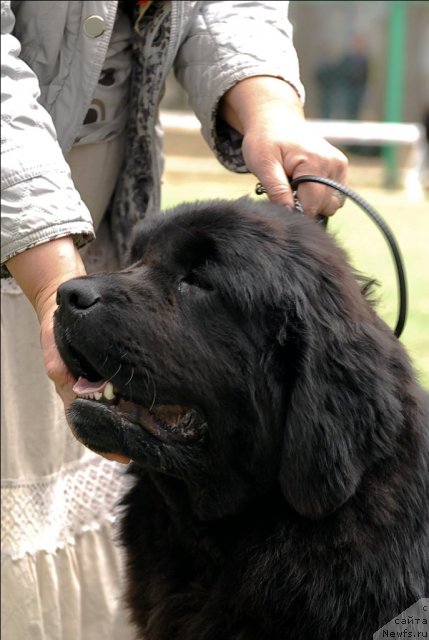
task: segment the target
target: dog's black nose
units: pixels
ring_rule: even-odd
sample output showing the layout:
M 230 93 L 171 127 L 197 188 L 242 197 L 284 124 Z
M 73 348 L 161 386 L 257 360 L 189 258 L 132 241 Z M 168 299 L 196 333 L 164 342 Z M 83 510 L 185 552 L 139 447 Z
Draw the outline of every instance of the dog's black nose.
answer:
M 95 283 L 89 278 L 84 277 L 70 280 L 59 286 L 57 293 L 57 304 L 62 307 L 71 310 L 84 310 L 93 306 L 101 299 L 101 295 Z

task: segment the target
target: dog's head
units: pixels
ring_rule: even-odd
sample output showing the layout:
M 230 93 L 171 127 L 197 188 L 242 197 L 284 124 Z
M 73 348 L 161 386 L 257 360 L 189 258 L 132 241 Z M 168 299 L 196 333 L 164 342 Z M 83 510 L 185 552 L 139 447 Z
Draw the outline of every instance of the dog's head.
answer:
M 391 451 L 403 423 L 401 391 L 413 374 L 398 341 L 366 302 L 343 253 L 319 224 L 301 215 L 272 204 L 243 199 L 184 205 L 138 230 L 129 269 L 71 280 L 60 287 L 55 322 L 56 342 L 67 365 L 80 380 L 75 388 L 78 395 L 68 414 L 74 434 L 94 451 L 122 453 L 154 472 L 177 477 L 185 483 L 194 509 L 202 518 L 214 518 L 240 509 L 249 499 L 279 484 L 288 503 L 303 516 L 320 517 L 335 510 L 353 495 L 365 470 Z

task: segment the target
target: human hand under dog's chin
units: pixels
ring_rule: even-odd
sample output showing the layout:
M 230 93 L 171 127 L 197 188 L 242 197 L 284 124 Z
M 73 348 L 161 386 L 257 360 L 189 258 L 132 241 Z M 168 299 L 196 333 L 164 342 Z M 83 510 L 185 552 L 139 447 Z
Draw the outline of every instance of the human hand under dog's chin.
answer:
M 40 327 L 40 340 L 42 348 L 45 366 L 48 376 L 54 383 L 58 394 L 63 402 L 65 413 L 67 419 L 67 412 L 73 401 L 77 397 L 73 390 L 76 380 L 62 359 L 56 345 L 55 340 L 53 326 L 53 317 L 56 305 L 48 306 L 41 320 Z M 116 452 L 107 453 L 95 452 L 107 459 L 123 464 L 127 464 L 131 461 L 127 456 Z
M 56 390 L 62 401 L 66 412 L 76 396 L 73 391 L 73 386 L 76 380 L 62 359 L 57 348 L 55 341 L 53 325 L 53 318 L 56 304 L 51 304 L 45 309 L 40 320 L 40 339 L 46 372 L 49 378 L 54 382 Z
M 34 308 L 40 325 L 40 340 L 46 373 L 50 379 L 54 382 L 56 390 L 63 402 L 66 414 L 76 395 L 73 390 L 76 379 L 63 360 L 57 348 L 54 333 L 54 314 L 57 307 L 57 290 L 60 285 L 70 279 L 86 275 L 86 270 L 78 251 L 71 236 L 66 236 L 42 243 L 18 254 L 7 261 L 7 268 L 18 284 Z M 128 463 L 130 459 L 119 453 L 112 452 L 107 454 L 100 454 L 110 460 L 115 460 L 122 463 Z

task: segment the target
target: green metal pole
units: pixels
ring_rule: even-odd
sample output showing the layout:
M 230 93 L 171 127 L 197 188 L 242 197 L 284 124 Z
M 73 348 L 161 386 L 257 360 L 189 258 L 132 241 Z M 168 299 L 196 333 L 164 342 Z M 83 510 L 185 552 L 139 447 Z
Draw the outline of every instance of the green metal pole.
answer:
M 401 122 L 403 113 L 403 96 L 405 61 L 407 20 L 407 9 L 405 0 L 390 0 L 389 5 L 389 29 L 388 52 L 388 62 L 385 101 L 385 122 Z M 397 186 L 398 178 L 398 157 L 396 145 L 388 145 L 383 148 L 383 152 L 385 172 L 385 186 L 391 188 Z

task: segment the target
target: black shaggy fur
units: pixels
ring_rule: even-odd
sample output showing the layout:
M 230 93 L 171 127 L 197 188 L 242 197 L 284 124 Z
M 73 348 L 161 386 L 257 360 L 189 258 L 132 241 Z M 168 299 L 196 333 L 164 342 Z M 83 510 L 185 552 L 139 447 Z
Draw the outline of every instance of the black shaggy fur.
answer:
M 427 397 L 419 386 L 404 348 L 364 298 L 342 250 L 316 222 L 272 204 L 243 199 L 183 205 L 138 232 L 130 267 L 124 271 L 73 280 L 60 287 L 56 327 L 58 345 L 71 370 L 90 379 L 111 379 L 122 399 L 115 407 L 80 398 L 73 403 L 69 418 L 76 436 L 96 451 L 121 451 L 134 461 L 129 470 L 136 482 L 124 500 L 122 539 L 128 558 L 127 603 L 143 640 L 370 640 L 377 629 L 422 597 L 429 597 L 429 413 Z M 182 423 L 169 418 L 182 407 L 188 411 Z

